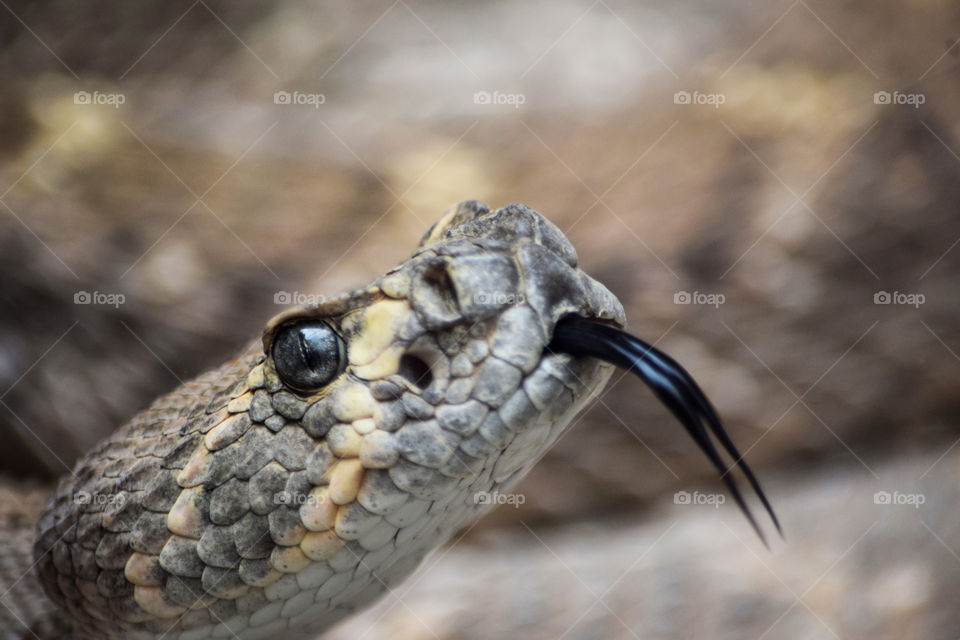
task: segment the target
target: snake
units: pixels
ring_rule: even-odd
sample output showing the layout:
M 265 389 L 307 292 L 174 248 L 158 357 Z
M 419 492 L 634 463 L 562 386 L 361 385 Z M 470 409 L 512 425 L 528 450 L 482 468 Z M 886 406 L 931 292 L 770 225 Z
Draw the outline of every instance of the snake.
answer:
M 604 387 L 618 366 L 637 375 L 680 422 L 718 472 L 752 527 L 765 540 L 730 472 L 740 469 L 779 531 L 781 526 L 761 487 L 695 380 L 671 357 L 625 331 L 625 310 L 614 294 L 579 268 L 577 252 L 559 228 L 528 206 L 513 204 L 494 210 L 473 200 L 452 207 L 427 231 L 412 256 L 368 286 L 281 312 L 237 357 L 162 396 L 91 449 L 59 483 L 33 527 L 20 521 L 0 564 L 2 638 L 175 639 L 237 638 L 243 640 L 312 637 L 370 604 L 410 575 L 427 555 L 498 502 L 534 466 Z

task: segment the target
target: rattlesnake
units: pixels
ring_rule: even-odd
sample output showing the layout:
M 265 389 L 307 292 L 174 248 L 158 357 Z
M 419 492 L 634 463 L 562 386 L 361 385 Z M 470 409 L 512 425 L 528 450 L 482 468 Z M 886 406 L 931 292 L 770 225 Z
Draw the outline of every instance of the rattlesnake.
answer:
M 708 435 L 708 428 L 747 477 L 779 530 L 768 502 L 697 385 L 676 362 L 624 331 L 624 308 L 610 291 L 578 269 L 575 249 L 552 223 L 522 204 L 494 210 L 471 200 L 453 208 L 427 232 L 413 256 L 367 287 L 278 315 L 238 358 L 187 383 L 159 399 L 91 450 L 62 482 L 38 519 L 31 567 L 28 548 L 33 537 L 23 517 L 2 522 L 12 533 L 0 560 L 0 617 L 9 638 L 308 638 L 376 599 L 415 569 L 424 556 L 492 505 L 541 458 L 619 365 L 637 373 L 680 420 L 713 463 L 755 529 L 760 531 Z

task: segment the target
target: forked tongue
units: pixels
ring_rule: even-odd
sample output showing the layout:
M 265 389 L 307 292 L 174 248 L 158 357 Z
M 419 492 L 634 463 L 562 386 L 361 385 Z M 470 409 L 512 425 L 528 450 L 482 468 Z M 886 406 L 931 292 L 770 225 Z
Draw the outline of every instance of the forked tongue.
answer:
M 703 392 L 687 371 L 673 359 L 644 341 L 615 327 L 578 316 L 572 315 L 561 319 L 555 327 L 553 338 L 547 349 L 551 351 L 579 356 L 595 357 L 635 373 L 654 393 L 680 422 L 719 473 L 721 478 L 740 509 L 765 545 L 767 541 L 746 503 L 730 471 L 735 467 L 739 468 L 759 498 L 781 537 L 782 531 L 779 521 L 755 476 L 728 435 L 714 409 Z M 733 464 L 727 467 L 708 433 L 707 428 L 733 460 Z

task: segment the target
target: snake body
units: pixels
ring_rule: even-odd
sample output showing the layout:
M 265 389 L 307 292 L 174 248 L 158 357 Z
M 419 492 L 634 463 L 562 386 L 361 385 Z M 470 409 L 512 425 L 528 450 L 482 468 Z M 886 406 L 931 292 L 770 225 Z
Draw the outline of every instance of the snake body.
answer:
M 34 548 L 36 574 L 55 614 L 59 637 L 114 638 L 291 638 L 312 636 L 369 603 L 413 571 L 425 555 L 494 503 L 489 497 L 509 490 L 557 440 L 588 400 L 602 388 L 614 367 L 593 357 L 548 350 L 556 322 L 572 314 L 620 328 L 625 324 L 623 306 L 605 287 L 578 269 L 575 249 L 555 226 L 526 206 L 512 205 L 493 211 L 478 202 L 465 202 L 450 210 L 428 233 L 410 258 L 365 288 L 278 315 L 238 358 L 187 383 L 159 399 L 88 453 L 61 483 L 39 520 Z M 313 362 L 302 324 L 327 329 L 326 338 L 339 343 L 342 362 Z M 287 357 L 304 357 L 326 383 L 306 390 L 283 375 Z M 24 619 L 37 630 L 45 624 Z

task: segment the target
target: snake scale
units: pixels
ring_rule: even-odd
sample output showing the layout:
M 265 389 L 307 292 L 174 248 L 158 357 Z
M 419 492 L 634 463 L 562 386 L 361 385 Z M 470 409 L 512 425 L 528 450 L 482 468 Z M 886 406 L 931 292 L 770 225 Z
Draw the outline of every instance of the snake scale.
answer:
M 624 309 L 612 293 L 577 267 L 577 253 L 561 231 L 537 212 L 516 203 L 497 210 L 469 200 L 451 209 L 427 232 L 413 256 L 365 288 L 279 314 L 239 357 L 163 396 L 91 450 L 62 481 L 40 515 L 33 544 L 33 573 L 24 575 L 0 557 L 1 600 L 15 628 L 4 629 L 1 638 L 310 638 L 366 605 L 410 574 L 427 554 L 496 502 L 489 497 L 509 490 L 539 460 L 620 365 L 639 375 L 682 423 L 716 468 L 755 529 L 756 524 L 709 436 L 708 429 L 745 474 L 779 529 L 769 504 L 696 383 L 671 359 L 624 331 Z M 27 555 L 30 541 L 22 522 L 8 554 Z

